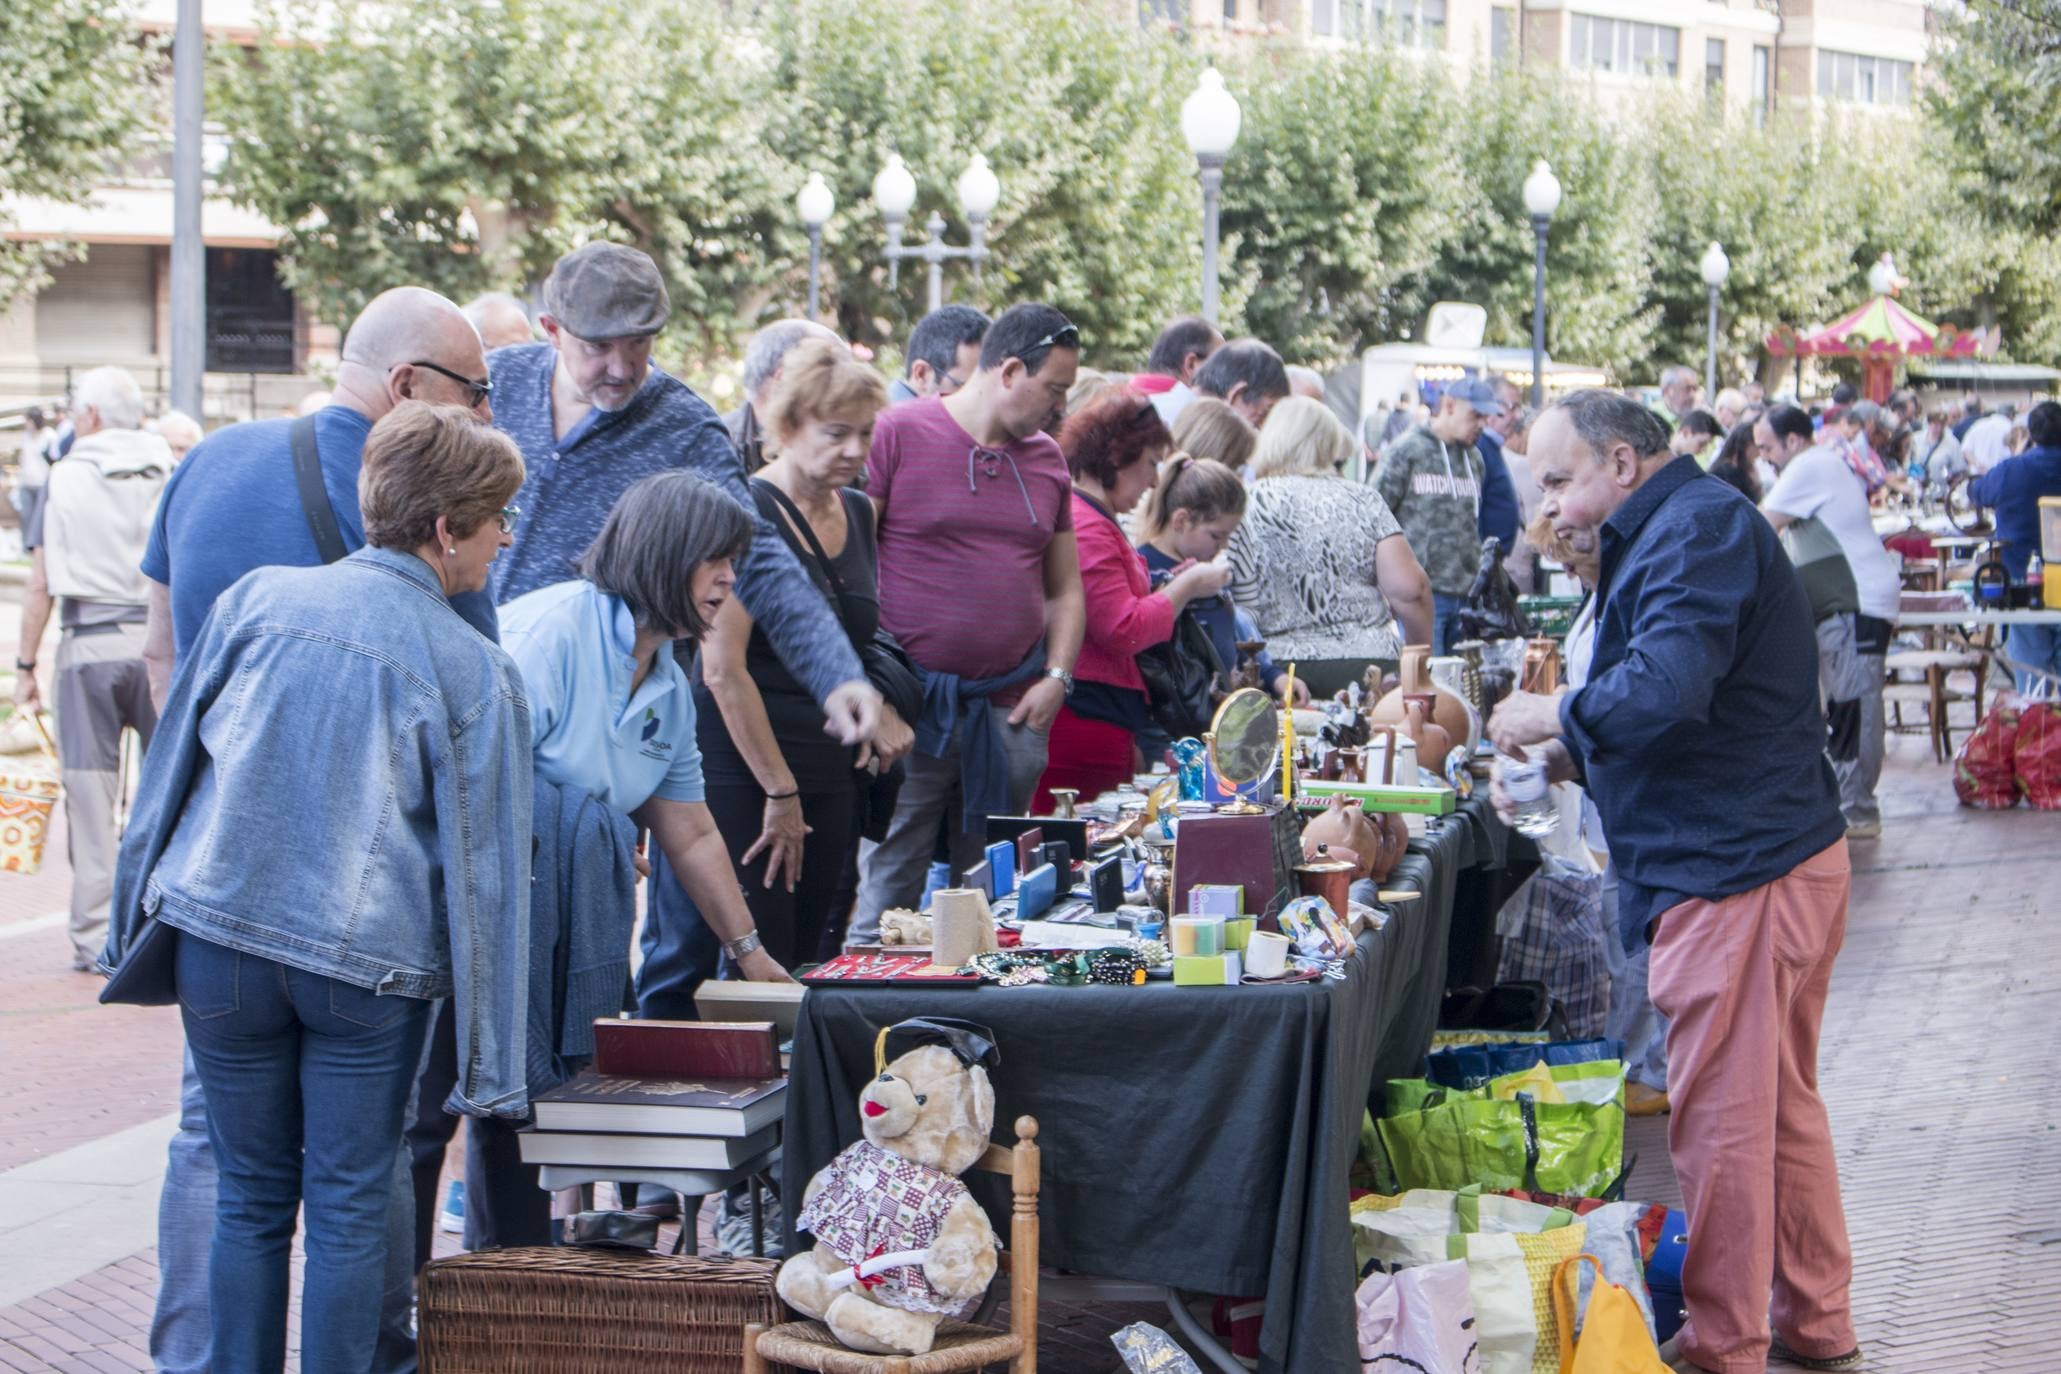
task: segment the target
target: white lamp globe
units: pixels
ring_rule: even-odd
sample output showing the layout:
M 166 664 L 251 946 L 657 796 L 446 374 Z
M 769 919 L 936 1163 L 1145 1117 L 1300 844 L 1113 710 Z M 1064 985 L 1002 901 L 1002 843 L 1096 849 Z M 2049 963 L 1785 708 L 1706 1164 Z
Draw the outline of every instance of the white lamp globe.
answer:
M 1728 276 L 1730 267 L 1729 259 L 1718 242 L 1711 242 L 1702 257 L 1699 264 L 1700 275 L 1706 286 L 1713 288 L 1721 286 Z
M 1238 137 L 1242 120 L 1242 110 L 1237 100 L 1226 88 L 1221 74 L 1211 65 L 1201 72 L 1196 89 L 1183 101 L 1181 116 L 1182 131 L 1192 153 L 1199 157 L 1222 157 L 1228 154 Z
M 960 207 L 971 218 L 983 218 L 993 211 L 999 199 L 1000 189 L 998 180 L 982 153 L 976 152 L 957 180 L 956 187 Z
M 1523 184 L 1522 195 L 1527 212 L 1534 217 L 1551 217 L 1557 210 L 1562 200 L 1562 186 L 1545 159 L 1539 159 Z
M 804 225 L 810 228 L 819 228 L 828 221 L 835 209 L 835 197 L 820 173 L 811 173 L 807 181 L 798 194 L 795 202 L 798 215 Z
M 917 195 L 915 181 L 899 154 L 891 154 L 887 162 L 873 180 L 872 195 L 882 214 L 891 219 L 907 217 Z

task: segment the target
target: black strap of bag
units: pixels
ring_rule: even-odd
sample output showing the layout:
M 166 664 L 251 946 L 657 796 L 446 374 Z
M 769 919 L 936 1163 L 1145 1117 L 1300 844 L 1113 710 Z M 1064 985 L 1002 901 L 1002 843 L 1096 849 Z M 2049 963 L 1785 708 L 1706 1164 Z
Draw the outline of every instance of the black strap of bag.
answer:
M 348 550 L 324 483 L 316 437 L 316 417 L 304 416 L 295 420 L 290 427 L 290 443 L 299 497 L 321 561 L 326 564 L 345 558 Z
M 847 636 L 851 636 L 850 624 L 844 610 L 845 584 L 806 518 L 788 495 L 772 482 L 764 479 L 757 479 L 754 486 L 768 494 L 786 514 L 792 527 L 806 543 L 810 552 L 818 564 L 837 601 L 840 622 L 845 625 Z M 850 507 L 845 506 L 847 521 L 851 520 Z

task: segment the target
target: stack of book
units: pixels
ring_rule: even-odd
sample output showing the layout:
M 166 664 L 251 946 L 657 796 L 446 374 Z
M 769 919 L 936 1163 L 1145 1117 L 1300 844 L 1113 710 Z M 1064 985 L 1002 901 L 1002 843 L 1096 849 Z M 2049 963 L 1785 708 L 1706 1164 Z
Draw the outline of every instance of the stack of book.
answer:
M 776 1030 L 772 1022 L 680 1022 L 605 1020 L 595 1022 L 595 1063 L 569 1081 L 533 1098 L 534 1125 L 518 1135 L 524 1163 L 591 1169 L 718 1171 L 733 1170 L 765 1154 L 778 1143 L 785 1095 Z

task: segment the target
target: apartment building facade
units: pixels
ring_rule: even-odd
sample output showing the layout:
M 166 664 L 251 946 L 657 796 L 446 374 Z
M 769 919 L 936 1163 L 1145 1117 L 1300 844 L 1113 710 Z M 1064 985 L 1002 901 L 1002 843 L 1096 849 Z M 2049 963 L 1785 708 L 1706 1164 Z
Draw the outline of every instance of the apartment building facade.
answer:
M 135 147 L 83 206 L 11 197 L 0 203 L 0 234 L 12 239 L 67 241 L 83 248 L 84 257 L 57 265 L 45 288 L 0 306 L 0 413 L 62 397 L 73 374 L 98 365 L 116 364 L 133 370 L 154 402 L 168 389 L 170 341 L 170 250 L 173 215 L 169 135 L 160 135 Z M 334 355 L 335 331 L 309 320 L 276 274 L 279 231 L 261 217 L 213 194 L 210 186 L 202 217 L 205 258 L 206 404 L 209 422 L 280 412 L 312 388 L 307 369 Z M 249 44 L 256 36 L 253 0 L 206 0 L 202 14 L 208 43 Z M 142 0 L 135 16 L 140 33 L 169 36 L 176 20 L 177 0 Z M 219 165 L 227 144 L 218 130 L 208 129 L 203 160 L 210 175 Z
M 1516 66 L 1559 68 L 1588 78 L 1604 99 L 1668 84 L 1758 111 L 1838 106 L 1894 113 L 1912 108 L 1929 45 L 1928 0 L 1143 0 L 1141 14 L 1185 25 L 1203 42 L 1275 37 L 1332 45 L 1383 43 L 1445 61 L 1464 79 L 1491 78 L 1496 70 Z

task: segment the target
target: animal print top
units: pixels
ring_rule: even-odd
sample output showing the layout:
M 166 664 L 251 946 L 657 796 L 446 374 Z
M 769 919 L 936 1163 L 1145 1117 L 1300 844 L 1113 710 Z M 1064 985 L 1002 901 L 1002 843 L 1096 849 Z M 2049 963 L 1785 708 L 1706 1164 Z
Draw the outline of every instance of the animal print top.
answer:
M 1274 660 L 1398 659 L 1400 640 L 1390 607 L 1376 585 L 1375 549 L 1382 540 L 1402 533 L 1398 522 L 1376 489 L 1337 478 L 1278 476 L 1259 480 L 1252 488 L 1245 516 L 1228 544 L 1235 604 L 1252 616 Z

